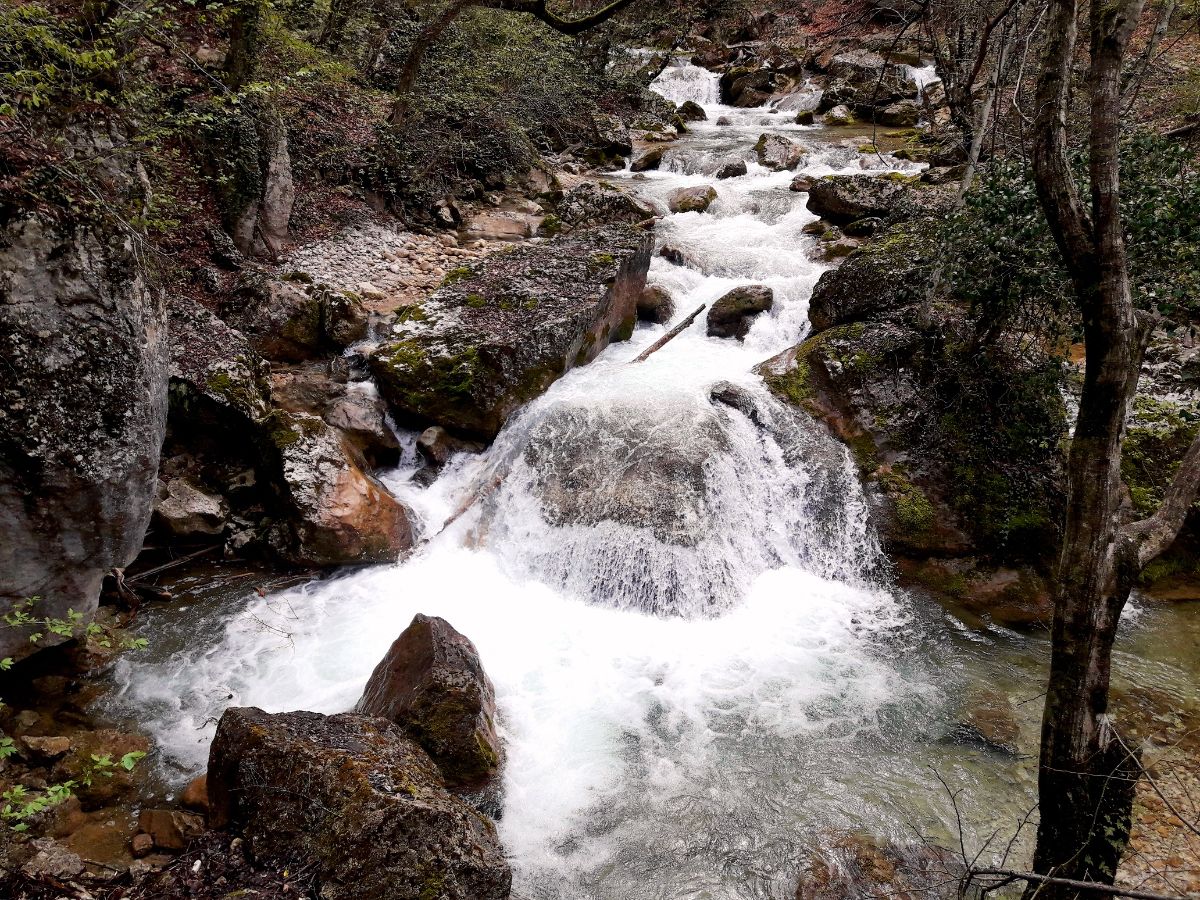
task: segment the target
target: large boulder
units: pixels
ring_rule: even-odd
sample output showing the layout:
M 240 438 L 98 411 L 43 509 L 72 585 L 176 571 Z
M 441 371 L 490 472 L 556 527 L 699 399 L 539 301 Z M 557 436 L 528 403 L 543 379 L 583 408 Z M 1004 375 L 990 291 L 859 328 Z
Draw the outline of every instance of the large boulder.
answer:
M 131 563 L 141 548 L 156 492 L 156 473 L 165 429 L 168 369 L 163 295 L 149 282 L 133 239 L 122 231 L 98 226 L 61 227 L 37 215 L 9 218 L 0 229 L 0 456 L 0 613 L 29 598 L 38 597 L 32 616 L 64 618 L 71 609 L 88 617 L 95 611 L 104 574 Z M 0 628 L 0 657 L 21 657 L 60 639 L 49 634 L 35 647 L 21 628 Z
M 628 339 L 636 321 L 636 303 L 645 283 L 652 247 L 652 235 L 630 227 L 614 226 L 575 232 L 538 245 L 525 245 L 451 272 L 444 287 L 415 307 L 409 307 L 393 326 L 393 335 L 372 354 L 370 362 L 383 396 L 400 419 L 423 424 L 438 424 L 462 435 L 492 440 L 515 409 L 538 395 L 573 366 L 591 362 L 611 341 Z
M 222 318 L 244 335 L 252 348 L 263 357 L 272 361 L 295 362 L 310 359 L 324 352 L 341 351 L 351 344 L 366 337 L 368 328 L 367 315 L 358 296 L 335 291 L 325 286 L 312 283 L 298 273 L 286 279 L 273 279 L 257 274 L 247 276 L 222 307 Z
M 855 114 L 871 119 L 877 119 L 880 111 L 901 100 L 915 100 L 918 93 L 917 85 L 904 67 L 887 61 L 881 54 L 865 49 L 858 49 L 834 56 L 828 67 L 829 82 L 821 99 L 821 108 L 828 110 L 840 105 L 847 105 Z
M 762 134 L 754 147 L 760 165 L 772 171 L 793 170 L 802 161 L 806 153 L 802 146 L 780 135 L 774 134 Z
M 654 210 L 644 204 L 627 191 L 605 183 L 586 181 L 567 191 L 558 205 L 556 214 L 561 227 L 565 232 L 572 229 L 624 223 L 635 224 L 651 218 L 655 215 Z
M 496 774 L 503 750 L 496 729 L 495 691 L 472 642 L 441 618 L 418 614 L 392 645 L 373 672 L 356 707 L 356 713 L 382 717 L 398 725 L 426 750 L 452 785 L 474 785 Z
M 903 176 L 858 174 L 854 175 L 830 175 L 816 180 L 809 189 L 807 208 L 812 212 L 838 225 L 846 224 L 862 217 L 886 217 L 898 203 L 909 187 L 911 181 Z
M 674 300 L 668 290 L 658 285 L 646 286 L 638 299 L 637 306 L 637 316 L 640 321 L 646 321 L 658 324 L 665 324 L 673 317 L 675 308 Z
M 749 331 L 755 317 L 759 314 L 773 308 L 774 294 L 771 288 L 759 285 L 750 285 L 733 289 L 714 302 L 708 311 L 707 320 L 707 335 L 717 337 L 732 337 L 742 340 Z
M 255 708 L 232 708 L 223 713 L 210 752 L 207 781 L 211 827 L 241 831 L 255 858 L 289 866 L 313 866 L 321 881 L 321 898 L 335 900 L 500 900 L 509 896 L 512 877 L 492 822 L 447 790 L 440 772 L 427 755 L 396 726 L 383 719 L 351 714 L 324 716 L 304 711 L 272 715 Z

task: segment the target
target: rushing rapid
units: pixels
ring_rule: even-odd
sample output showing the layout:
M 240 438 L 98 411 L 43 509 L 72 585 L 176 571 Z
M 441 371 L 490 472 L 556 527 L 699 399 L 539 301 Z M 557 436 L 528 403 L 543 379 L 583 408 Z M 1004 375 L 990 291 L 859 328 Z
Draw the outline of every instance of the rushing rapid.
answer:
M 121 662 L 119 706 L 150 722 L 174 780 L 202 770 L 217 716 L 230 704 L 334 712 L 352 707 L 375 663 L 416 612 L 443 616 L 475 642 L 496 687 L 507 756 L 501 836 L 513 862 L 518 898 L 791 897 L 802 854 L 832 829 L 863 827 L 890 837 L 945 831 L 952 815 L 933 768 L 993 817 L 1018 812 L 1030 784 L 1024 766 L 941 743 L 954 713 L 947 699 L 965 680 L 1004 674 L 965 674 L 958 645 L 887 586 L 862 490 L 846 451 L 810 419 L 772 397 L 753 368 L 804 338 L 808 297 L 826 264 L 817 261 L 804 194 L 788 190 L 793 174 L 761 168 L 752 148 L 761 132 L 781 132 L 809 148 L 802 170 L 814 174 L 908 165 L 860 152 L 831 134 L 771 108 L 737 109 L 719 106 L 716 75 L 678 62 L 664 71 L 654 88 L 673 101 L 698 101 L 709 115 L 668 151 L 661 171 L 612 177 L 663 209 L 670 190 L 713 183 L 718 197 L 708 212 L 666 215 L 656 240 L 681 252 L 684 266 L 655 256 L 648 279 L 673 294 L 676 321 L 739 285 L 764 284 L 775 290 L 774 309 L 758 317 L 744 342 L 706 337 L 703 317 L 645 363 L 630 363 L 670 326 L 648 326 L 565 377 L 511 420 L 488 453 L 457 457 L 433 485 L 421 488 L 406 465 L 385 477 L 433 537 L 404 563 L 355 571 L 262 598 L 252 594 L 150 620 L 157 647 Z M 716 181 L 712 172 L 728 157 L 746 160 L 747 175 Z M 478 498 L 467 513 L 441 529 L 467 498 Z

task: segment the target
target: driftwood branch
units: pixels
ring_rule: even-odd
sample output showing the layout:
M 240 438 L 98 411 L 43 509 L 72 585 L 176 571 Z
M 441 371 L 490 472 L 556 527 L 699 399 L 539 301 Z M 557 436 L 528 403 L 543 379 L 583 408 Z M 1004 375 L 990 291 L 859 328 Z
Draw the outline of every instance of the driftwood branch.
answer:
M 634 360 L 635 363 L 645 361 L 648 357 L 668 343 L 691 324 L 700 313 L 706 308 L 706 304 L 703 304 L 661 338 L 652 345 Z
M 1148 518 L 1129 524 L 1122 529 L 1122 536 L 1134 542 L 1138 555 L 1138 566 L 1144 567 L 1168 548 L 1177 536 L 1183 525 L 1188 510 L 1200 492 L 1200 434 L 1199 432 L 1185 454 L 1176 475 L 1166 491 L 1164 499 L 1158 510 Z
M 1034 883 L 1074 888 L 1084 892 L 1107 896 L 1133 898 L 1133 900 L 1180 900 L 1177 896 L 1163 894 L 1087 881 L 995 868 L 971 869 L 968 880 L 978 877 L 999 877 L 1008 881 L 1021 880 Z

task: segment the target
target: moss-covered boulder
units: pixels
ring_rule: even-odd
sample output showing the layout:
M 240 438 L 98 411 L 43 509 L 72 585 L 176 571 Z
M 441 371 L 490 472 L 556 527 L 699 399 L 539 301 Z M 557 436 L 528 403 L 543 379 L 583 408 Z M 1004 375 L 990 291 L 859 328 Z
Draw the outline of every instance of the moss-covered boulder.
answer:
M 839 226 L 864 217 L 887 217 L 911 184 L 909 179 L 894 172 L 884 175 L 829 175 L 816 180 L 809 189 L 807 209 Z
M 365 715 L 380 716 L 397 724 L 430 754 L 451 784 L 471 786 L 486 780 L 498 772 L 503 749 L 496 729 L 495 689 L 485 672 L 474 644 L 442 618 L 418 614 L 391 646 L 373 672 L 355 709 Z
M 614 226 L 580 231 L 539 244 L 522 246 L 450 272 L 443 287 L 421 304 L 403 309 L 392 326 L 392 334 L 371 356 L 370 363 L 383 396 L 397 417 L 411 423 L 440 425 L 461 435 L 492 440 L 514 410 L 538 395 L 571 368 L 594 359 L 611 341 L 628 339 L 636 322 L 638 298 L 644 287 L 652 246 L 652 235 L 631 227 Z
M 716 191 L 711 185 L 699 185 L 688 187 L 680 188 L 672 192 L 667 198 L 668 208 L 672 213 L 705 212 L 718 196 Z
M 395 725 L 381 718 L 349 714 L 326 716 L 304 711 L 271 715 L 255 708 L 232 708 L 223 713 L 210 752 L 207 781 L 211 827 L 242 832 L 255 858 L 302 871 L 314 870 L 320 880 L 322 897 L 331 900 L 498 900 L 509 897 L 512 876 L 492 822 L 447 790 L 442 775 L 426 753 Z
M 801 145 L 778 134 L 763 134 L 759 138 L 754 147 L 760 165 L 772 171 L 793 170 L 804 158 L 807 152 Z
M 906 308 L 922 301 L 937 251 L 936 234 L 924 223 L 914 222 L 893 227 L 848 255 L 838 268 L 824 272 L 814 288 L 809 303 L 809 318 L 816 331 Z

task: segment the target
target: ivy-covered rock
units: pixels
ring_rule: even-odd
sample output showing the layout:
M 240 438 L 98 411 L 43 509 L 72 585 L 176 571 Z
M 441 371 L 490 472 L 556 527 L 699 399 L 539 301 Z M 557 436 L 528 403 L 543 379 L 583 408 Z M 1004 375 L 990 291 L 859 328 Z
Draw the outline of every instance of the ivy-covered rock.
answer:
M 322 897 L 331 900 L 503 900 L 510 895 L 511 873 L 492 822 L 448 791 L 438 767 L 397 726 L 381 718 L 349 714 L 326 716 L 303 711 L 270 715 L 256 708 L 231 708 L 222 715 L 210 752 L 207 782 L 211 827 L 242 832 L 255 858 L 294 868 L 313 867 L 320 878 Z
M 539 394 L 573 366 L 588 363 L 611 341 L 628 339 L 636 320 L 637 300 L 644 286 L 652 247 L 652 235 L 630 227 L 614 226 L 580 231 L 536 245 L 525 245 L 450 272 L 443 287 L 421 304 L 403 309 L 392 326 L 392 335 L 371 356 L 370 363 L 383 396 L 399 419 L 422 424 L 439 424 L 458 434 L 492 440 L 514 410 Z

